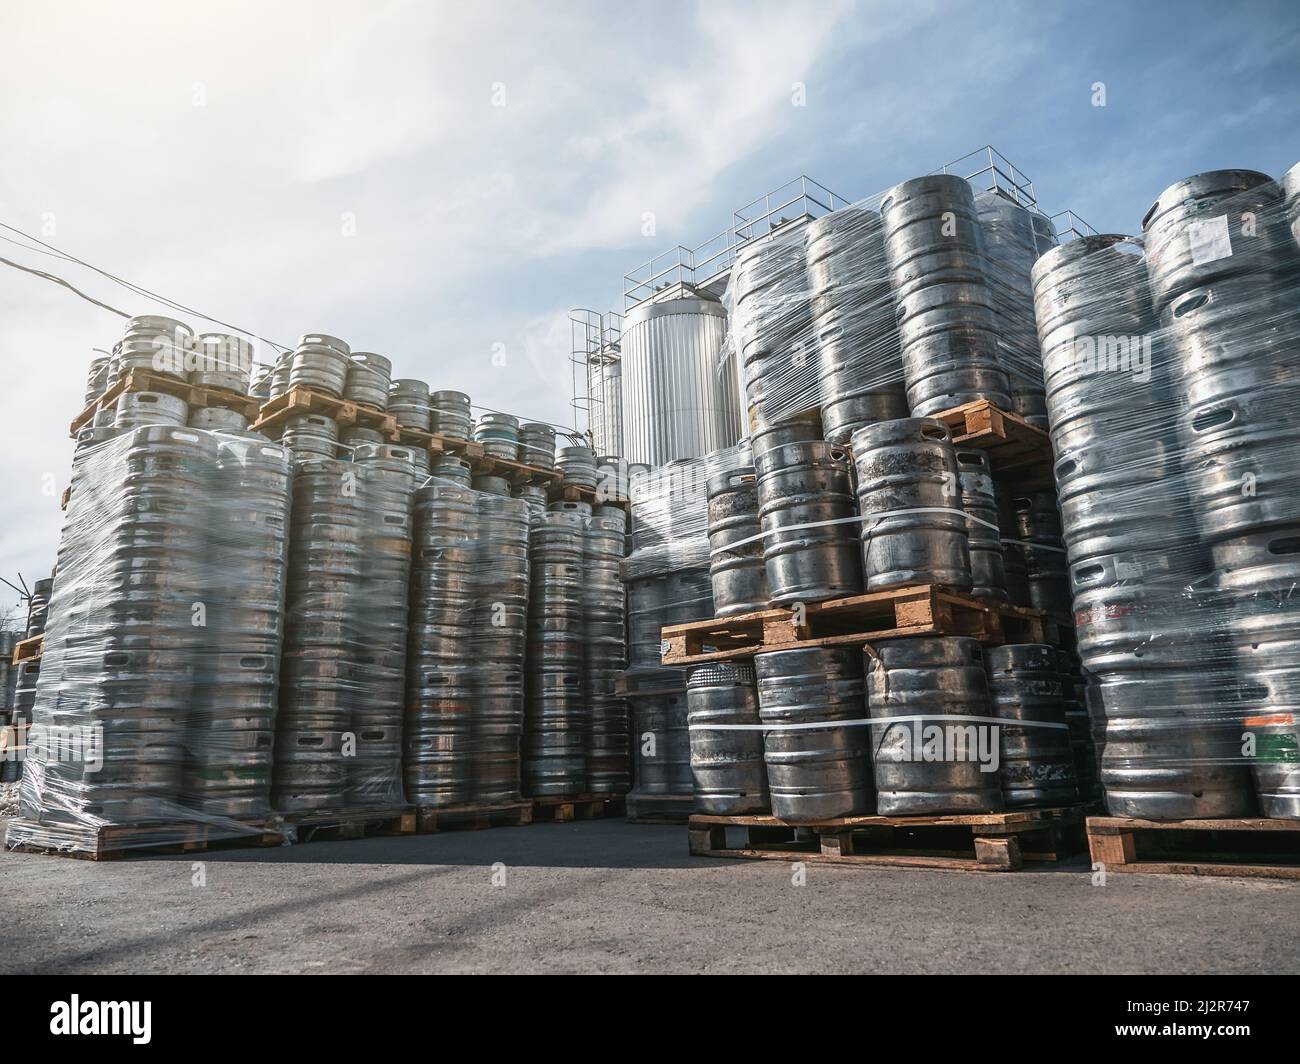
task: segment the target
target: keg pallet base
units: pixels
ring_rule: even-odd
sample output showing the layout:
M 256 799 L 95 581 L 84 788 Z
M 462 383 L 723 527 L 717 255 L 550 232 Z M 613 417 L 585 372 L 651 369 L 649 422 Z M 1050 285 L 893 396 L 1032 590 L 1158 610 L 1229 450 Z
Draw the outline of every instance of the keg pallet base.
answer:
M 526 826 L 532 823 L 534 806 L 533 799 L 499 803 L 455 805 L 443 807 L 419 806 L 415 807 L 417 835 L 460 830 L 481 830 L 494 827 Z
M 984 399 L 932 415 L 949 426 L 955 446 L 980 450 L 987 452 L 993 477 L 998 480 L 1013 480 L 1020 491 L 1055 490 L 1053 467 L 1055 459 L 1049 434 L 1016 414 L 1002 410 Z
M 292 828 L 295 842 L 352 840 L 374 835 L 406 835 L 416 833 L 416 814 L 407 807 L 387 809 L 363 809 L 313 813 L 290 813 L 281 815 L 284 823 Z
M 357 426 L 377 430 L 392 443 L 398 442 L 399 434 L 395 416 L 377 408 L 336 397 L 299 384 L 262 405 L 256 420 L 251 426 L 253 430 L 275 438 L 288 419 L 295 416 L 314 413 L 329 417 L 341 426 Z
M 19 818 L 8 822 L 5 849 L 21 852 L 53 855 L 93 861 L 111 860 L 153 853 L 190 853 L 222 848 L 280 846 L 285 838 L 271 820 L 236 821 L 248 831 L 215 824 L 181 821 L 147 825 L 77 825 L 43 824 Z
M 1092 862 L 1104 864 L 1106 872 L 1174 874 L 1300 880 L 1300 820 L 1257 818 L 1161 821 L 1094 815 L 1087 819 L 1087 836 Z
M 628 510 L 630 506 L 629 499 L 617 497 L 605 497 L 605 493 L 598 488 L 591 488 L 584 486 L 569 484 L 555 484 L 552 489 L 550 496 L 550 502 L 562 501 L 569 502 L 586 502 L 593 505 L 606 505 L 613 506 Z
M 1055 631 L 1041 611 L 967 596 L 931 584 L 853 596 L 805 605 L 801 624 L 793 610 L 781 608 L 662 627 L 662 665 L 671 666 L 747 658 L 765 651 L 841 645 L 860 646 L 878 640 L 921 635 L 969 636 L 989 645 L 1048 642 Z
M 12 658 L 12 664 L 17 665 L 25 661 L 41 658 L 43 651 L 44 633 L 18 641 L 15 646 Z
M 697 856 L 950 870 L 1003 872 L 1020 870 L 1026 862 L 1056 862 L 1083 851 L 1083 807 L 1061 807 L 986 814 L 918 816 L 853 816 L 800 825 L 768 815 L 726 816 L 693 814 L 688 821 L 689 853 Z M 744 845 L 727 845 L 727 828 L 744 830 Z
M 431 457 L 446 453 L 462 458 L 470 467 L 473 475 L 493 475 L 503 477 L 515 485 L 537 483 L 549 486 L 558 483 L 563 475 L 557 470 L 531 466 L 523 463 L 486 454 L 482 442 L 443 435 L 402 426 L 398 426 L 400 441 L 405 445 L 429 451 Z
M 576 796 L 549 796 L 532 798 L 533 809 L 532 816 L 534 822 L 546 822 L 557 823 L 622 816 L 625 810 L 623 796 L 607 796 L 580 795 Z
M 627 823 L 662 824 L 686 824 L 695 808 L 695 795 L 642 795 L 628 794 L 625 799 L 626 819 Z
M 149 391 L 164 393 L 184 400 L 192 410 L 213 407 L 229 409 L 240 413 L 251 421 L 258 416 L 260 402 L 257 398 L 228 389 L 203 385 L 195 385 L 174 376 L 133 369 L 117 381 L 96 400 L 84 408 L 70 424 L 70 436 L 75 439 L 80 431 L 89 425 L 99 410 L 115 405 L 117 400 L 123 393 Z

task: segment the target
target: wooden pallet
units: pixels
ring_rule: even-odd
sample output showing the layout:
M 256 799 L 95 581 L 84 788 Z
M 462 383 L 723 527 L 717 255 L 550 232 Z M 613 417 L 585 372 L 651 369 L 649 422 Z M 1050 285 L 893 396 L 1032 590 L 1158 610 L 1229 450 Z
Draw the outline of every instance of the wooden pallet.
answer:
M 281 815 L 285 825 L 292 829 L 292 842 L 351 840 L 373 835 L 398 835 L 415 834 L 417 827 L 417 817 L 414 811 L 404 807 L 387 809 L 365 809 L 312 813 L 289 813 Z
M 75 439 L 80 431 L 89 425 L 99 410 L 116 405 L 117 400 L 122 394 L 146 391 L 158 392 L 184 399 L 192 410 L 213 407 L 235 410 L 251 420 L 258 416 L 260 402 L 259 398 L 223 388 L 195 385 L 176 377 L 133 368 L 120 378 L 97 399 L 84 408 L 70 424 L 70 435 Z
M 804 606 L 801 624 L 795 611 L 783 607 L 662 628 L 662 663 L 666 666 L 691 665 L 705 662 L 745 658 L 764 651 L 840 645 L 859 646 L 879 640 L 928 634 L 973 637 L 988 645 L 1046 642 L 1052 633 L 1041 611 L 970 597 L 929 584 L 914 587 L 852 596 Z
M 550 494 L 550 501 L 581 502 L 586 502 L 592 505 L 606 505 L 618 507 L 625 510 L 630 510 L 630 502 L 626 499 L 613 497 L 609 497 L 598 488 L 594 489 L 584 486 L 558 483 L 553 485 Z
M 250 428 L 276 439 L 289 418 L 306 414 L 320 414 L 330 418 L 341 426 L 356 426 L 378 430 L 389 442 L 398 443 L 400 435 L 394 415 L 374 407 L 333 396 L 299 384 L 262 405 L 256 420 Z
M 1257 818 L 1161 821 L 1107 816 L 1092 816 L 1087 818 L 1087 837 L 1092 861 L 1103 865 L 1106 872 L 1176 874 L 1300 880 L 1300 820 Z
M 536 797 L 531 799 L 533 806 L 533 821 L 557 823 L 620 816 L 624 814 L 624 796 L 604 796 L 580 795 L 576 796 Z
M 455 455 L 465 460 L 474 475 L 490 475 L 503 477 L 513 484 L 541 484 L 549 487 L 560 482 L 563 474 L 557 470 L 538 467 L 486 454 L 482 443 L 399 426 L 400 442 L 408 446 L 428 451 L 432 457 L 445 453 Z
M 423 834 L 459 830 L 480 830 L 493 827 L 524 826 L 532 824 L 534 804 L 533 799 L 491 804 L 472 804 L 444 807 L 417 806 L 415 810 L 416 816 L 416 833 Z
M 663 824 L 667 823 L 686 824 L 695 807 L 695 795 L 637 795 L 630 792 L 625 799 L 626 820 L 628 823 Z
M 1020 491 L 1055 489 L 1053 472 L 1054 454 L 1048 433 L 1029 423 L 1019 415 L 1001 410 L 984 399 L 932 415 L 948 424 L 955 446 L 987 451 L 994 479 L 1014 481 Z
M 43 652 L 44 633 L 18 641 L 15 646 L 12 658 L 12 664 L 17 665 L 25 661 L 40 658 Z
M 1079 806 L 985 814 L 918 816 L 856 816 L 836 818 L 812 824 L 797 824 L 766 815 L 728 816 L 693 814 L 688 821 L 689 852 L 698 856 L 937 869 L 963 871 L 1019 871 L 1026 862 L 1054 862 L 1083 851 L 1083 810 Z M 727 829 L 739 830 L 745 836 L 743 845 L 728 845 Z
M 22 852 L 48 854 L 94 861 L 108 860 L 151 853 L 192 853 L 218 848 L 279 846 L 285 837 L 272 820 L 237 821 L 245 830 L 229 826 L 229 822 L 212 824 L 183 821 L 150 825 L 71 825 L 38 823 L 19 818 L 7 823 L 6 849 Z

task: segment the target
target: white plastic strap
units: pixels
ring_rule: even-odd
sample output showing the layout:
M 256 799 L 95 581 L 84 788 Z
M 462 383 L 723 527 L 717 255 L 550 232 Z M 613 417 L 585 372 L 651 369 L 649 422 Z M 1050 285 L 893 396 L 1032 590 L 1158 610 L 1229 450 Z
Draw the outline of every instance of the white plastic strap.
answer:
M 974 516 L 959 508 L 949 507 L 919 507 L 893 510 L 867 516 L 860 515 L 856 516 L 787 526 L 758 533 L 727 545 L 710 550 L 710 557 L 717 554 L 733 552 L 739 548 L 765 539 L 777 534 L 848 524 L 874 523 L 899 516 L 929 513 L 951 514 L 996 531 L 1001 531 L 997 525 Z
M 983 723 L 1014 727 L 1033 727 L 1053 729 L 1068 729 L 1068 724 L 1051 722 L 1030 721 L 984 716 L 937 714 L 921 714 L 872 718 L 802 723 L 734 724 L 688 724 L 689 731 L 787 731 L 828 729 L 878 724 L 889 725 L 896 723 L 950 721 L 965 723 Z

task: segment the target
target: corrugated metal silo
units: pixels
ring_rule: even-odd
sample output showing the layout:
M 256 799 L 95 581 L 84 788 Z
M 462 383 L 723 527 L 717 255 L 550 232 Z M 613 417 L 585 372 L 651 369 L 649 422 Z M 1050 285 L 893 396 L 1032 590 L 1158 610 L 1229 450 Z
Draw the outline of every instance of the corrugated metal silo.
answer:
M 735 444 L 742 435 L 734 358 L 719 366 L 719 356 L 726 328 L 726 314 L 720 302 L 699 298 L 676 298 L 660 302 L 646 301 L 626 313 L 622 336 L 622 401 L 624 458 L 657 466 L 679 459 L 692 459 Z

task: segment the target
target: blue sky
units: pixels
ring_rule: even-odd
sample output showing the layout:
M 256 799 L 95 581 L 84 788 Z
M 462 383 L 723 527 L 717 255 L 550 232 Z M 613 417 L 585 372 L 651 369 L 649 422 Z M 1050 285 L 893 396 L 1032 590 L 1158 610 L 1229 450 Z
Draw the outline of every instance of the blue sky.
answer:
M 720 232 L 734 208 L 804 172 L 846 197 L 867 196 L 990 142 L 1033 178 L 1047 210 L 1074 209 L 1099 230 L 1134 231 L 1151 200 L 1167 183 L 1203 169 L 1246 166 L 1278 175 L 1300 157 L 1300 5 L 1293 3 L 723 3 L 317 3 L 186 5 L 159 3 L 31 5 L 2 0 L 0 18 L 9 53 L 0 73 L 0 219 L 168 296 L 287 343 L 309 329 L 331 332 L 395 360 L 397 371 L 531 417 L 568 421 L 568 307 L 618 308 L 623 273 L 656 252 Z M 0 348 L 9 381 L 0 398 L 5 427 L 0 575 L 49 569 L 61 519 L 47 485 L 65 485 L 71 452 L 65 426 L 78 405 L 89 348 L 113 344 L 121 321 L 39 280 L 0 269 Z M 75 266 L 1 243 L 0 255 L 63 274 L 105 301 L 137 314 L 159 308 Z M 1106 107 L 1093 107 L 1093 83 L 1105 83 Z M 792 106 L 793 85 L 804 84 L 807 106 Z M 642 235 L 644 213 L 654 214 L 655 234 Z

